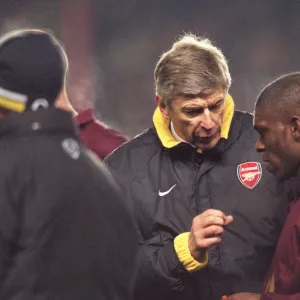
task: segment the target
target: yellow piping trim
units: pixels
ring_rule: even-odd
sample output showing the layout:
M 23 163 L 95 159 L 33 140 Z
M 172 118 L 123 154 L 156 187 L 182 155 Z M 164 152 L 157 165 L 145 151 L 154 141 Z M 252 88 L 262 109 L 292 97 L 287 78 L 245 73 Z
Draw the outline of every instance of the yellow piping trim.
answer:
M 275 290 L 275 278 L 273 273 L 272 276 L 270 280 L 269 281 L 266 286 L 265 293 L 273 293 Z
M 0 97 L 0 107 L 17 112 L 23 112 L 25 109 L 25 104 L 20 102 L 9 99 L 4 97 Z

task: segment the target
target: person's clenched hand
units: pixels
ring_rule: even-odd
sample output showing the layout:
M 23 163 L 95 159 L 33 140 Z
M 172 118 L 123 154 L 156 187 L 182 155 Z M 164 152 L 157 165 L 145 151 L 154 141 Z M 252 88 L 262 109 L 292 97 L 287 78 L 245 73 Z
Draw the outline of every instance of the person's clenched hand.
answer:
M 231 223 L 233 220 L 233 216 L 226 216 L 222 211 L 213 209 L 208 209 L 208 210 L 197 216 L 193 220 L 191 229 L 189 237 L 188 246 L 191 254 L 195 260 L 199 261 L 203 260 L 207 248 L 212 245 L 217 244 L 221 242 L 221 236 L 224 231 L 224 227 Z

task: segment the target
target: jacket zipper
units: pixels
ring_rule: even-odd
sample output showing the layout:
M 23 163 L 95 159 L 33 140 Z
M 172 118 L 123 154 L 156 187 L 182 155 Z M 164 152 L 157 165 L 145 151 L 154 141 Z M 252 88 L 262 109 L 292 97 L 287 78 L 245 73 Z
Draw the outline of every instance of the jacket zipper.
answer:
M 193 164 L 195 171 L 196 175 L 195 178 L 196 197 L 195 198 L 196 203 L 196 207 L 197 213 L 196 214 L 197 216 L 200 212 L 199 206 L 200 198 L 199 190 L 200 180 L 200 164 L 197 160 L 197 153 L 194 152 L 193 159 Z M 208 287 L 210 296 L 213 296 L 213 291 L 211 282 L 210 278 L 209 265 L 207 265 L 206 270 L 208 283 Z

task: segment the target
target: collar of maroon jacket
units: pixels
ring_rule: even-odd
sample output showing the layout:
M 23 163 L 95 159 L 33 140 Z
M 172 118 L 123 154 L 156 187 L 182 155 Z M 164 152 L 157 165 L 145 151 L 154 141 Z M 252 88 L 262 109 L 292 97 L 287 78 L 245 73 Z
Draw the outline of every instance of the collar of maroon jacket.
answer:
M 92 109 L 86 109 L 78 114 L 75 119 L 76 119 L 76 122 L 79 126 L 90 122 L 95 121 L 95 117 L 93 113 Z

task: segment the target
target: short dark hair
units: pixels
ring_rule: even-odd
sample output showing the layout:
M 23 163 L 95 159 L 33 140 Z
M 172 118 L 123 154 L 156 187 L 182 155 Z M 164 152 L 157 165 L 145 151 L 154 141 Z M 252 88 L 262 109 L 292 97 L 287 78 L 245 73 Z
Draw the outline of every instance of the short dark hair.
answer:
M 300 72 L 295 72 L 280 77 L 265 87 L 260 94 L 256 102 L 255 107 L 258 108 L 263 108 L 272 111 L 272 113 L 278 114 L 289 111 L 291 109 L 299 107 L 300 109 Z

